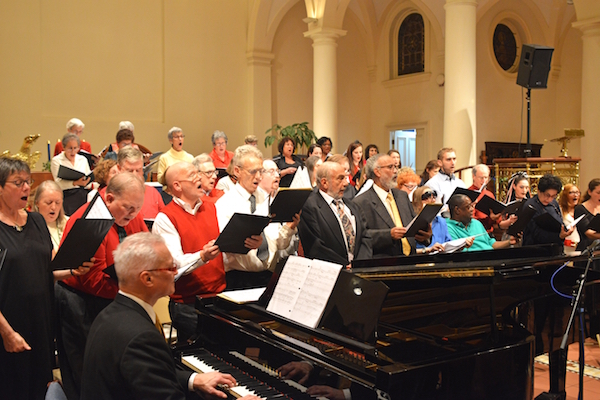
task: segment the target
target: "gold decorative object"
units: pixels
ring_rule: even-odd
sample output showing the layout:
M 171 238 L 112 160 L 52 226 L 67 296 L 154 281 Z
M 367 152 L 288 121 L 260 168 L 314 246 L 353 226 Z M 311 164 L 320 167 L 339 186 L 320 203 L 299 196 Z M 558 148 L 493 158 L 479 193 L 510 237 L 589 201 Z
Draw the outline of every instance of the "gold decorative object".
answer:
M 31 152 L 31 148 L 33 144 L 40 137 L 40 133 L 36 135 L 30 135 L 25 137 L 22 145 L 20 149 L 16 154 L 12 155 L 9 150 L 4 151 L 0 156 L 1 157 L 11 158 L 16 159 L 23 161 L 28 164 L 30 170 L 34 170 L 36 164 L 40 157 L 40 151 Z
M 565 129 L 565 136 L 558 138 L 550 140 L 552 142 L 562 142 L 561 155 L 563 157 L 568 157 L 567 143 L 572 140 L 584 137 L 584 129 Z

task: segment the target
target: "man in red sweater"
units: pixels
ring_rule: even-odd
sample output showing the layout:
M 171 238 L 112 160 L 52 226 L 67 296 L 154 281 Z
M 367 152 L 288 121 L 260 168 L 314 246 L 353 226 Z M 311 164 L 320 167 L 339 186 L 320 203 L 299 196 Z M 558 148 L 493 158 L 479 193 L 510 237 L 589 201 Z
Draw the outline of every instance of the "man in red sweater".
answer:
M 490 170 L 488 166 L 484 164 L 478 164 L 473 167 L 472 172 L 473 185 L 471 185 L 468 189 L 482 193 L 479 198 L 484 195 L 496 199 L 493 193 L 486 189 L 487 183 L 489 182 Z M 490 209 L 490 215 L 486 214 L 476 209 L 474 211 L 473 217 L 481 222 L 484 226 L 487 232 L 491 233 L 495 224 L 499 216 L 498 214 L 493 214 Z
M 153 225 L 153 233 L 162 235 L 179 269 L 174 293 L 170 297 L 169 310 L 173 325 L 177 330 L 178 340 L 185 341 L 196 333 L 197 319 L 194 304 L 197 295 L 212 295 L 222 291 L 226 288 L 225 274 L 222 254 L 214 243 L 219 233 L 215 203 L 201 200 L 204 193 L 201 187 L 200 177 L 196 166 L 186 162 L 179 162 L 169 167 L 165 172 L 166 184 L 174 199 L 158 214 Z
M 148 230 L 140 213 L 144 200 L 144 184 L 138 177 L 130 173 L 121 173 L 112 178 L 106 190 L 105 203 L 115 221 L 102 243 L 94 255 L 95 261 L 88 274 L 80 276 L 74 276 L 55 285 L 59 329 L 57 333 L 59 356 L 63 385 L 69 399 L 79 399 L 81 376 L 86 339 L 93 321 L 100 311 L 113 301 L 118 291 L 118 281 L 109 275 L 107 268 L 114 265 L 113 252 L 126 236 Z M 89 204 L 85 204 L 72 215 L 67 223 L 63 237 L 63 242 L 76 220 L 82 217 Z

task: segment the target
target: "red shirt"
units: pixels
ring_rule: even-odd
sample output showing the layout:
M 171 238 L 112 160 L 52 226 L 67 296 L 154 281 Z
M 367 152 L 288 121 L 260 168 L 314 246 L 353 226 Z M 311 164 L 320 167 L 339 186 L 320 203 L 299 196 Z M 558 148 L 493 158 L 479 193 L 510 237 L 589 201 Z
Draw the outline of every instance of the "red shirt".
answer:
M 224 161 L 221 161 L 221 160 L 214 148 L 213 149 L 209 155 L 213 161 L 215 168 L 227 168 L 229 165 L 233 157 L 233 152 L 225 150 L 225 157 Z
M 143 206 L 140 212 L 145 219 L 154 219 L 158 213 L 162 211 L 165 206 L 161 195 L 159 191 L 154 187 L 145 184 L 145 193 Z
M 214 204 L 220 197 L 224 195 L 225 192 L 221 190 L 215 188 L 210 191 L 210 192 L 208 196 L 205 195 L 201 197 L 201 200 L 210 202 Z
M 209 202 L 203 202 L 194 216 L 187 212 L 173 200 L 162 211 L 169 219 L 175 228 L 180 234 L 182 249 L 184 253 L 194 253 L 200 251 L 209 241 L 218 238 L 219 230 L 215 205 Z M 216 258 L 197 268 L 188 275 L 184 275 L 175 283 L 175 292 L 171 297 L 174 301 L 182 303 L 194 303 L 197 295 L 215 294 L 223 291 L 226 286 L 225 275 L 222 252 Z
M 488 215 L 476 209 L 474 211 L 473 218 L 477 219 L 483 224 L 485 228 L 488 233 L 493 231 L 493 226 L 495 223 L 495 221 L 491 219 Z M 488 190 L 484 188 L 482 191 L 483 194 L 492 198 L 495 199 L 494 194 Z M 479 191 L 479 189 L 472 184 L 468 189 L 470 190 Z
M 113 252 L 119 244 L 118 232 L 114 223 L 100 246 L 94 255 L 96 261 L 87 274 L 80 276 L 74 276 L 64 280 L 64 283 L 75 289 L 88 294 L 108 299 L 114 299 L 118 291 L 118 283 L 107 274 L 103 269 L 114 264 L 114 259 Z M 141 213 L 137 213 L 139 214 L 124 227 L 128 236 L 139 232 L 147 232 L 148 230 Z M 61 243 L 65 240 L 75 221 L 81 217 L 90 203 L 86 203 L 75 212 L 67 222 Z

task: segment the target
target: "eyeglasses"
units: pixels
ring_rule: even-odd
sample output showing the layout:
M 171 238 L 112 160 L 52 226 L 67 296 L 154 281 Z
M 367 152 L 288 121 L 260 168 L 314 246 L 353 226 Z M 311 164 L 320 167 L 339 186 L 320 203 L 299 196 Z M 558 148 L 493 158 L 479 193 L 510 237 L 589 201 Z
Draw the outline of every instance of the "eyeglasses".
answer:
M 264 170 L 264 174 L 268 174 L 276 176 L 279 176 L 280 174 L 279 170 L 275 169 L 267 169 L 269 170 Z
M 572 195 L 580 195 L 580 192 L 578 191 L 570 191 L 569 194 Z
M 178 268 L 178 266 L 176 262 L 173 262 L 172 266 L 167 268 L 159 268 L 147 270 L 143 270 L 148 272 L 157 271 L 164 271 L 173 272 L 177 272 Z
M 389 164 L 391 165 L 381 166 L 380 165 L 379 169 L 386 168 L 392 170 L 396 169 L 397 171 L 398 167 L 396 164 Z
M 176 139 L 180 139 L 185 138 L 185 135 L 181 135 L 179 136 L 174 136 L 171 138 Z
M 218 172 L 215 170 L 212 170 L 208 171 L 199 171 L 200 174 L 202 174 L 207 177 L 218 176 Z
M 23 180 L 18 179 L 20 180 L 10 181 L 6 181 L 6 183 L 10 183 L 14 184 L 17 188 L 21 189 L 26 182 L 30 188 L 34 182 L 35 181 L 33 179 Z
M 224 142 L 215 142 L 214 146 L 218 147 L 225 146 L 226 146 L 227 142 L 223 141 Z
M 425 201 L 431 198 L 437 198 L 437 193 L 435 190 L 433 191 L 424 192 L 421 196 L 421 200 L 424 201 Z
M 415 184 L 403 184 L 402 186 L 406 187 L 407 189 L 412 190 L 416 188 L 418 186 Z
M 540 194 L 544 197 L 552 200 L 557 198 L 558 194 L 559 193 L 555 193 L 554 195 L 547 194 L 546 192 L 539 192 L 538 194 L 538 198 Z
M 261 168 L 262 169 L 256 169 L 250 170 L 242 168 L 241 169 L 247 172 L 251 175 L 253 176 L 257 174 L 257 173 L 261 175 L 265 174 L 266 170 Z

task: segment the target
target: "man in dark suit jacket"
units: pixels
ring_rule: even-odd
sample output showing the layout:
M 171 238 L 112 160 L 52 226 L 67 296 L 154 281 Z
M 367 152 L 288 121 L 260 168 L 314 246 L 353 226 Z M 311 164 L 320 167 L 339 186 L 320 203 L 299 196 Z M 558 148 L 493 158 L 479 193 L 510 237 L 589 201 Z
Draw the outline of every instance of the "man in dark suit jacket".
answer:
M 373 257 L 380 257 L 397 256 L 415 254 L 416 250 L 416 241 L 427 245 L 430 241 L 432 234 L 430 226 L 427 232 L 421 231 L 414 237 L 404 238 L 406 227 L 416 215 L 406 192 L 394 188 L 398 171 L 391 156 L 383 154 L 370 157 L 365 168 L 368 178 L 373 180 L 373 186 L 364 193 L 356 197 L 353 201 L 363 212 L 367 221 L 367 229 L 372 239 Z M 393 218 L 393 205 L 397 210 L 403 227 L 397 226 Z M 391 204 L 385 199 L 391 193 L 394 200 Z M 403 241 L 406 247 L 403 252 Z
M 226 399 L 226 394 L 215 389 L 217 385 L 236 385 L 235 379 L 230 375 L 217 372 L 200 374 L 176 370 L 172 356 L 163 336 L 155 324 L 156 317 L 152 307 L 159 298 L 174 293 L 174 277 L 177 269 L 163 239 L 159 236 L 148 233 L 142 233 L 127 237 L 115 251 L 115 267 L 119 281 L 119 292 L 114 301 L 99 314 L 92 325 L 86 346 L 82 377 L 82 399 L 185 399 L 185 392 L 192 389 Z M 255 395 L 244 399 L 258 399 Z
M 306 257 L 333 262 L 346 266 L 354 259 L 363 259 L 372 257 L 371 239 L 366 230 L 366 221 L 362 212 L 351 201 L 341 200 L 348 183 L 347 175 L 343 166 L 329 161 L 322 164 L 317 171 L 317 181 L 319 190 L 312 193 L 304 204 L 298 228 L 301 243 Z M 352 233 L 346 234 L 338 209 L 337 200 L 342 201 L 339 205 L 348 221 L 352 223 Z M 352 240 L 348 241 L 348 236 L 353 236 Z

